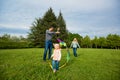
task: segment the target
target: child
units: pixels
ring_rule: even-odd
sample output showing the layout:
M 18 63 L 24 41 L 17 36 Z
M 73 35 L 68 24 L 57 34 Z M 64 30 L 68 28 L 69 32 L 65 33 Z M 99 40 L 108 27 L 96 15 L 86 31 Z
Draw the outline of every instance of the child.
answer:
M 54 44 L 54 48 L 55 48 L 51 57 L 53 59 L 52 62 L 53 72 L 55 73 L 58 69 L 59 71 L 59 62 L 61 59 L 61 52 L 60 45 L 58 44 Z
M 80 49 L 80 45 L 78 43 L 77 39 L 75 37 L 72 42 L 70 47 L 74 48 L 73 49 L 74 56 L 77 57 L 77 52 L 76 54 L 77 48 L 78 46 Z

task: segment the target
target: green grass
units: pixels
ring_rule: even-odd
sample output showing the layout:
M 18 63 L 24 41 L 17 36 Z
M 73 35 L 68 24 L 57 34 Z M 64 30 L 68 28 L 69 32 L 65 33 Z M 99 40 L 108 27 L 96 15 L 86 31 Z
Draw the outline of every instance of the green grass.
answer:
M 45 62 L 42 60 L 43 56 L 43 49 L 9 49 L 3 50 L 5 49 L 1 50 L 0 51 L 0 80 L 120 80 L 120 50 L 106 49 L 78 49 L 78 57 L 74 57 L 72 51 L 72 49 L 70 49 L 71 54 L 71 58 L 69 62 L 65 67 L 60 69 L 55 75 L 50 68 L 50 67 L 47 62 Z M 66 50 L 62 50 L 62 59 L 60 63 L 60 65 L 64 64 L 66 57 Z

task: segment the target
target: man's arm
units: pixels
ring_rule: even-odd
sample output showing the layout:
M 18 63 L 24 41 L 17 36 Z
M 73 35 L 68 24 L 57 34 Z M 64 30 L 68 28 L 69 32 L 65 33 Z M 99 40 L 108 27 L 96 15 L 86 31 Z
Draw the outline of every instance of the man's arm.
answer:
M 55 32 L 47 30 L 46 33 L 51 34 L 59 34 L 61 32 L 56 31 L 58 32 Z

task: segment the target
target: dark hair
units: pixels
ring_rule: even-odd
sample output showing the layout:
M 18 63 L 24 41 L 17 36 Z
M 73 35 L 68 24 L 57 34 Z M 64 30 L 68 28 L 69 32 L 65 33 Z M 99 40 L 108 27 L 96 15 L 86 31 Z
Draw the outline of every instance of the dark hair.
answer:
M 51 28 L 55 28 L 52 26 L 48 27 Z

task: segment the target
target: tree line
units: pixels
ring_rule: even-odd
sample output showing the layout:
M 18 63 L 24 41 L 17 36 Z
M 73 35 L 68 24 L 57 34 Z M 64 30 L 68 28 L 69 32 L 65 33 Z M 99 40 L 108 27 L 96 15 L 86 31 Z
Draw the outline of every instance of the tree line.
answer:
M 77 38 L 79 43 L 82 48 L 103 48 L 116 49 L 120 49 L 120 35 L 114 34 L 109 34 L 105 37 L 99 37 L 95 36 L 92 40 L 87 34 L 85 37 L 83 37 L 78 34 L 74 34 L 70 33 L 69 35 L 70 39 L 71 42 L 73 38 L 76 37 Z M 70 46 L 70 43 L 69 44 Z
M 3 34 L 5 35 L 0 36 L 0 49 L 9 49 L 22 48 L 26 48 L 30 47 L 29 44 L 28 39 L 21 36 L 20 37 L 14 36 L 12 36 L 8 34 Z
M 74 38 L 77 38 L 79 45 L 80 43 L 81 48 L 100 48 L 115 49 L 120 49 L 120 35 L 114 34 L 110 34 L 105 37 L 99 37 L 95 36 L 92 40 L 87 34 L 85 37 L 83 37 L 80 35 L 76 33 L 73 33 L 69 32 L 68 35 L 68 37 L 66 41 L 68 47 L 70 47 L 70 45 L 71 43 Z M 22 48 L 26 48 L 39 47 L 39 45 L 33 46 L 35 45 L 31 45 L 31 40 L 30 42 L 29 38 L 25 38 L 21 36 L 19 37 L 15 36 L 11 36 L 8 34 L 4 34 L 4 35 L 0 37 L 0 49 L 7 49 Z M 44 42 L 43 41 L 43 46 L 41 48 L 45 47 L 44 46 Z
M 51 26 L 53 26 L 55 29 L 56 32 L 57 28 L 60 28 L 60 33 L 59 35 L 55 35 L 53 38 L 53 42 L 56 43 L 56 39 L 59 38 L 66 42 L 68 46 L 69 47 L 73 39 L 73 38 L 77 38 L 79 43 L 82 48 L 105 48 L 116 49 L 120 49 L 120 35 L 114 34 L 110 34 L 106 36 L 108 37 L 99 37 L 95 36 L 94 39 L 89 39 L 91 38 L 87 35 L 84 37 L 83 37 L 80 35 L 76 33 L 72 33 L 68 31 L 66 27 L 66 23 L 61 12 L 62 11 L 60 11 L 58 16 L 55 15 L 52 9 L 53 8 L 49 8 L 43 16 L 44 17 L 38 18 L 37 17 L 33 23 L 32 23 L 30 27 L 30 32 L 29 30 L 27 38 L 21 37 L 23 36 L 18 37 L 14 36 L 10 36 L 9 34 L 5 34 L 2 36 L 0 36 L 0 47 L 1 49 L 12 48 L 26 48 L 37 47 L 42 48 L 44 47 L 45 39 L 45 31 Z

